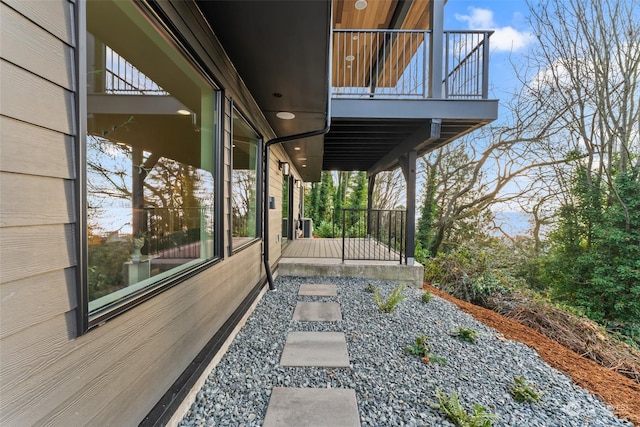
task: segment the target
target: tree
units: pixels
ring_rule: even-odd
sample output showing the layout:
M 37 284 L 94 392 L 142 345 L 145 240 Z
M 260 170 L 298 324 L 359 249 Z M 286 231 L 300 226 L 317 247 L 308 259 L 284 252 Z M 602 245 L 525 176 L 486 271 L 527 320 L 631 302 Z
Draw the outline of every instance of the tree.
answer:
M 394 171 L 382 172 L 376 175 L 373 197 L 373 207 L 376 209 L 380 209 L 387 210 L 396 209 L 403 203 L 405 195 L 405 184 L 400 167 Z

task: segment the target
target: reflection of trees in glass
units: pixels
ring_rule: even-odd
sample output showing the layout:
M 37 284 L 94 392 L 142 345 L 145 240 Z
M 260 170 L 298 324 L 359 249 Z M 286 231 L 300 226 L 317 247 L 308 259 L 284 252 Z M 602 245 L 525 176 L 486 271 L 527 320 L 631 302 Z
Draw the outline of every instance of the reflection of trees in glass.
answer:
M 199 258 L 202 234 L 211 235 L 213 231 L 212 212 L 207 212 L 213 205 L 213 179 L 210 172 L 125 145 L 117 144 L 105 137 L 89 135 L 87 139 L 87 172 L 89 299 L 93 300 L 125 286 L 123 274 L 123 264 L 130 260 L 131 242 L 132 235 L 145 235 L 146 243 L 142 251 L 143 255 L 156 254 L 165 251 L 164 255 L 176 258 Z M 190 245 L 189 251 L 178 254 L 167 254 L 166 249 L 173 249 Z
M 233 237 L 255 237 L 256 205 L 256 174 L 255 170 L 233 170 L 233 186 L 232 190 L 233 204 L 232 212 L 233 222 Z

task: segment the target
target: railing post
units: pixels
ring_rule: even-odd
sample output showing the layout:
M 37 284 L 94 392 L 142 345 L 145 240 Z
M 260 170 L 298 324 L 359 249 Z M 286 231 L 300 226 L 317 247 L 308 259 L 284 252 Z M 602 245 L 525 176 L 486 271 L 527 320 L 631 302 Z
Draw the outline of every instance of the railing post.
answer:
M 345 261 L 345 232 L 346 234 L 345 225 L 345 211 L 343 208 L 342 213 L 342 261 L 343 265 Z
M 489 32 L 484 32 L 483 47 L 482 77 L 482 99 L 488 99 L 489 75 L 489 47 Z
M 406 244 L 406 242 L 404 239 L 404 216 L 402 212 L 400 218 L 401 218 L 400 235 L 400 259 L 399 261 L 402 266 L 403 263 L 403 249 Z M 406 254 L 406 249 L 405 251 L 405 256 Z M 406 215 L 406 210 L 405 213 Z

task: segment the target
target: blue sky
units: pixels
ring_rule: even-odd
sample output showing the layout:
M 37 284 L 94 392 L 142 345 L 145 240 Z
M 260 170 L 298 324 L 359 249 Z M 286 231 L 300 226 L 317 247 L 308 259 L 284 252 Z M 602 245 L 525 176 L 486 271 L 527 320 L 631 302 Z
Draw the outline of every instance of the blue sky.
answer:
M 491 96 L 505 100 L 507 94 L 517 83 L 510 60 L 517 63 L 520 55 L 527 52 L 535 41 L 528 23 L 529 10 L 525 1 L 521 0 L 449 0 L 445 7 L 445 30 L 492 30 L 496 32 L 490 38 L 491 53 L 490 70 Z

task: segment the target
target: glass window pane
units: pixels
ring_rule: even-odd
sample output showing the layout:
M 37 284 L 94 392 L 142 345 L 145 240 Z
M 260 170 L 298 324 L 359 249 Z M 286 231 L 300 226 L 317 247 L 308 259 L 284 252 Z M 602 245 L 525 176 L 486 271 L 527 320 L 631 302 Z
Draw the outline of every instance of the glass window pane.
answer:
M 185 269 L 214 257 L 214 130 L 216 125 L 215 92 L 176 50 L 151 25 L 133 5 L 127 2 L 87 2 L 87 128 L 86 149 L 87 157 L 88 291 L 90 312 L 110 306 Z
M 258 145 L 259 137 L 247 122 L 234 109 L 232 156 L 233 160 L 232 181 L 232 225 L 233 247 L 235 248 L 257 237 L 257 222 L 258 218 L 257 203 L 257 177 Z

